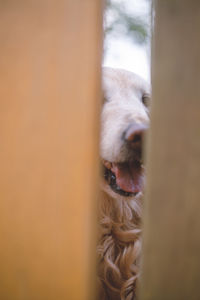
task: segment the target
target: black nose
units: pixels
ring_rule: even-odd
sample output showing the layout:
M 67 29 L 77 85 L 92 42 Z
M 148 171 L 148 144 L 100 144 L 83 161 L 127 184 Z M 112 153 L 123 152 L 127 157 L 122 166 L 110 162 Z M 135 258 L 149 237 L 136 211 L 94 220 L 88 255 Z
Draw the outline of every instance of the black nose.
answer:
M 142 150 L 142 146 L 144 138 L 144 136 L 148 128 L 148 125 L 144 124 L 131 123 L 125 132 L 124 136 L 125 140 L 129 145 L 132 149 L 137 151 L 140 150 L 140 151 Z

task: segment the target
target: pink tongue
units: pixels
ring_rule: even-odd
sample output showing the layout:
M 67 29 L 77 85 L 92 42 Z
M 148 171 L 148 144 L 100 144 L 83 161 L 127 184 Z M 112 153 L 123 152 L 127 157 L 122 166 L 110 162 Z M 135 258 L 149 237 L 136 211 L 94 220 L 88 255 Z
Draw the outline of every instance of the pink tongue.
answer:
M 126 164 L 113 163 L 112 166 L 111 171 L 115 174 L 116 178 L 116 182 L 119 187 L 123 190 L 127 192 L 133 193 L 137 193 L 141 191 L 142 189 L 142 183 L 141 168 L 134 163 Z

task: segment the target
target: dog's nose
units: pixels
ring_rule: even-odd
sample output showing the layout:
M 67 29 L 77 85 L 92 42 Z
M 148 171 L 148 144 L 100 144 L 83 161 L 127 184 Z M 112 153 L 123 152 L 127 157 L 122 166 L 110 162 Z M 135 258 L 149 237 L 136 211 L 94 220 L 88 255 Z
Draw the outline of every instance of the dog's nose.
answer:
M 134 124 L 129 125 L 129 126 L 125 132 L 124 139 L 125 137 L 126 142 L 130 145 L 132 149 L 136 150 L 140 148 L 141 149 L 144 137 L 144 135 L 146 132 L 148 128 L 148 125 L 142 124 L 132 123 Z

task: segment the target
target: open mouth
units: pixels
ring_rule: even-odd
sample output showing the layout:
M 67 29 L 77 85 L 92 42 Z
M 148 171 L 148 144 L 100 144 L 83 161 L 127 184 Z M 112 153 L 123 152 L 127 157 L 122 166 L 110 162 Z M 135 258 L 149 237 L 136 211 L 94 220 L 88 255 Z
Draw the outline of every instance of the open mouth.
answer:
M 141 161 L 135 160 L 135 161 L 119 163 L 112 163 L 107 161 L 103 161 L 104 169 L 104 177 L 107 182 L 111 188 L 114 192 L 126 197 L 130 196 L 134 196 L 141 192 L 143 187 L 143 179 L 144 177 L 143 172 L 144 174 L 143 167 Z

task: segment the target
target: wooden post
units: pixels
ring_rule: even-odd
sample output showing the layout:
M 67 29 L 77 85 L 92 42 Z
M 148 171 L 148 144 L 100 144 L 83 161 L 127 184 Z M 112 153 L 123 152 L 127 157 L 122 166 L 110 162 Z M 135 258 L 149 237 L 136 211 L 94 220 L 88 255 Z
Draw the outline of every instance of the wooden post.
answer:
M 143 272 L 140 294 L 140 300 L 200 300 L 200 172 L 200 37 L 199 33 L 200 23 L 200 2 L 187 0 L 168 1 L 158 0 L 155 7 L 156 13 L 153 53 L 153 96 L 151 130 L 148 145 L 147 190 L 145 203 L 144 222 L 144 237 Z
M 94 299 L 94 271 L 95 267 L 94 244 L 94 225 L 98 153 L 98 111 L 100 95 L 101 27 L 101 1 L 89 0 L 38 0 L 8 0 L 0 2 L 0 96 L 1 100 L 0 117 L 0 264 L 0 299 L 5 300 L 73 300 Z

